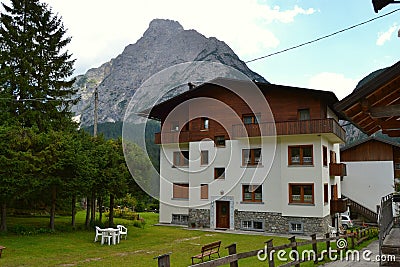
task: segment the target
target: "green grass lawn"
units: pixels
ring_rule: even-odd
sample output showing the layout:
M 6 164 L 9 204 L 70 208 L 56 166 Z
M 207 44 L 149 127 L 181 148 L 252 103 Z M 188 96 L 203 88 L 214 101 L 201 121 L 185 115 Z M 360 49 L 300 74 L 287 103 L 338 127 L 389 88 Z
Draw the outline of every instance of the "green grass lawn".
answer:
M 77 230 L 68 230 L 69 217 L 56 217 L 56 223 L 63 231 L 59 230 L 54 233 L 50 233 L 30 235 L 0 234 L 0 245 L 8 247 L 3 251 L 3 255 L 0 261 L 0 266 L 86 266 L 157 266 L 157 260 L 153 259 L 155 256 L 166 253 L 171 253 L 171 266 L 187 266 L 191 264 L 191 256 L 199 253 L 202 245 L 218 240 L 222 240 L 221 251 L 221 256 L 229 255 L 225 247 L 236 242 L 238 253 L 263 248 L 266 240 L 273 238 L 275 245 L 289 243 L 287 238 L 253 235 L 222 233 L 203 231 L 171 226 L 157 226 L 153 225 L 158 221 L 158 214 L 150 213 L 144 213 L 140 215 L 147 221 L 144 228 L 134 227 L 131 221 L 115 219 L 115 223 L 121 223 L 128 227 L 128 236 L 127 240 L 122 239 L 119 245 L 102 245 L 98 242 L 94 244 L 95 231 Z M 34 225 L 38 227 L 45 227 L 48 223 L 48 218 L 42 217 L 19 218 L 11 217 L 7 225 Z M 264 266 L 268 263 L 258 261 L 257 256 L 239 261 L 241 266 Z M 77 224 L 83 225 L 84 213 L 78 213 L 77 218 Z M 303 266 L 313 266 L 312 263 Z

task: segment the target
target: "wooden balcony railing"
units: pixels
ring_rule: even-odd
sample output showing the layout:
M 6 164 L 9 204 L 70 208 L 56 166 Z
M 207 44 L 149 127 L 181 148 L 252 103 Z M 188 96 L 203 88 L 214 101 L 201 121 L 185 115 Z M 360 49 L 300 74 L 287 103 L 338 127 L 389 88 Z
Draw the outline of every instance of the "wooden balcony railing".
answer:
M 336 213 L 342 213 L 346 211 L 347 211 L 347 198 L 343 198 L 339 199 L 331 199 L 330 202 L 330 210 L 331 214 Z
M 338 137 L 341 141 L 345 141 L 345 132 L 336 120 L 332 118 L 326 119 L 308 120 L 298 121 L 276 122 L 269 122 L 256 124 L 238 125 L 233 125 L 233 138 L 248 137 L 283 135 L 315 134 L 333 134 Z
M 240 124 L 232 126 L 232 131 L 229 139 L 264 136 L 285 135 L 317 134 L 327 134 L 329 138 L 334 138 L 334 142 L 345 142 L 345 132 L 336 120 L 330 118 L 326 119 L 281 122 L 267 122 L 256 124 Z M 215 135 L 222 135 L 226 134 L 222 132 L 218 133 L 210 129 L 207 131 L 192 131 L 170 132 L 166 131 L 161 133 L 155 133 L 155 144 L 168 143 L 183 143 L 202 140 L 206 138 L 214 139 Z
M 184 143 L 189 142 L 189 132 L 181 132 L 175 131 L 177 132 L 164 132 L 161 136 L 161 132 L 155 134 L 155 144 L 168 143 Z
M 225 133 L 223 132 L 217 132 L 210 129 L 211 130 L 203 131 L 199 131 L 193 132 L 195 131 L 167 132 L 169 131 L 164 132 L 160 132 L 155 134 L 155 144 L 159 144 L 178 143 L 184 143 L 196 141 L 200 141 L 205 139 L 209 139 L 214 140 L 215 135 L 225 135 Z
M 344 177 L 342 176 L 347 176 L 347 171 L 346 164 L 342 163 L 330 163 L 329 166 L 329 175 L 332 176 L 339 176 Z

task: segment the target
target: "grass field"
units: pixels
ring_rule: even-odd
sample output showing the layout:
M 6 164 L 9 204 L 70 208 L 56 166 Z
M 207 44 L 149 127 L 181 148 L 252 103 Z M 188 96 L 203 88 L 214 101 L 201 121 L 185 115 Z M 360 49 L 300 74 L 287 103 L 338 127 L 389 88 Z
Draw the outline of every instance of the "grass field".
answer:
M 171 226 L 154 226 L 158 219 L 158 214 L 150 213 L 144 213 L 140 215 L 147 221 L 144 228 L 134 227 L 130 221 L 116 219 L 115 222 L 123 224 L 128 227 L 128 236 L 127 240 L 122 239 L 119 245 L 102 245 L 98 242 L 94 243 L 94 231 L 78 230 L 68 230 L 69 217 L 58 217 L 55 224 L 62 230 L 58 230 L 54 233 L 47 233 L 27 235 L 5 234 L 0 234 L 0 245 L 8 247 L 3 251 L 3 255 L 0 259 L 0 266 L 62 266 L 66 267 L 73 266 L 141 266 L 157 266 L 157 260 L 153 259 L 155 256 L 166 253 L 171 253 L 171 266 L 187 266 L 191 264 L 191 256 L 199 253 L 202 245 L 218 240 L 222 240 L 221 251 L 221 256 L 227 256 L 227 251 L 224 247 L 236 242 L 238 252 L 264 248 L 265 241 L 272 237 L 260 235 L 235 234 L 203 231 Z M 34 225 L 38 227 L 46 227 L 49 218 L 40 217 L 20 218 L 11 217 L 9 221 L 9 227 L 13 225 Z M 258 261 L 257 257 L 240 260 L 240 266 L 264 266 L 268 263 Z M 288 243 L 288 238 L 274 237 L 274 245 Z M 77 224 L 83 225 L 84 213 L 78 213 L 77 218 Z M 314 266 L 310 263 L 302 266 Z

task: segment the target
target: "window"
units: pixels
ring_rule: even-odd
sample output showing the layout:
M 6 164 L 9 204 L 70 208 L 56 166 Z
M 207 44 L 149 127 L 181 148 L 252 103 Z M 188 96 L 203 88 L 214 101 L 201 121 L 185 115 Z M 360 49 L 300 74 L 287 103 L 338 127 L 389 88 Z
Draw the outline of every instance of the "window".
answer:
M 338 188 L 336 183 L 335 185 L 331 185 L 331 199 L 336 200 L 338 199 Z
M 314 185 L 312 184 L 289 184 L 289 203 L 311 204 L 314 204 Z
M 396 163 L 394 164 L 395 166 L 394 165 L 395 170 L 400 170 L 400 163 Z
M 289 146 L 288 151 L 289 149 L 289 165 L 312 165 L 313 163 L 313 146 L 311 145 L 305 145 L 303 146 Z
M 208 151 L 201 151 L 201 165 L 208 165 L 209 162 L 209 158 Z
M 289 222 L 289 232 L 292 233 L 303 233 L 303 223 L 301 222 Z
M 214 171 L 214 179 L 225 179 L 225 168 L 215 168 Z
M 336 152 L 335 152 L 331 150 L 330 153 L 330 162 L 332 163 L 336 163 Z
M 324 192 L 323 190 L 324 196 L 324 203 L 328 203 L 329 201 L 328 189 L 328 185 L 326 182 L 324 185 Z
M 225 147 L 225 136 L 221 135 L 223 136 L 215 136 L 215 145 L 218 147 Z
M 201 130 L 208 130 L 209 128 L 209 119 L 205 117 L 203 118 L 201 118 Z
M 250 124 L 258 124 L 260 120 L 260 114 L 247 114 L 243 115 L 243 122 L 245 125 Z
M 201 192 L 200 197 L 202 199 L 208 199 L 208 184 L 201 184 L 200 189 L 201 191 L 200 194 Z
M 244 230 L 250 230 L 259 231 L 263 231 L 264 227 L 263 228 L 263 223 L 262 221 L 244 220 L 242 221 L 241 222 L 241 229 Z
M 247 229 L 252 228 L 252 221 L 242 221 L 242 227 L 243 229 Z
M 243 202 L 262 202 L 262 186 L 260 185 L 243 185 L 242 187 L 243 197 L 242 195 Z
M 243 149 L 242 152 L 242 165 L 245 166 L 253 166 L 261 164 L 261 148 L 258 148 L 254 149 Z
M 179 130 L 179 122 L 177 121 L 175 121 L 171 123 L 171 131 L 176 132 L 180 131 Z
M 299 109 L 298 112 L 298 120 L 308 120 L 312 119 L 310 117 L 310 110 L 308 109 Z
M 178 183 L 174 183 L 173 186 L 173 198 L 182 199 L 189 199 L 189 184 Z
M 323 166 L 327 166 L 328 164 L 328 154 L 327 150 L 328 151 L 326 146 L 323 146 Z
M 173 165 L 176 166 L 181 166 L 179 167 L 185 166 L 189 166 L 189 151 L 178 151 L 173 153 Z
M 187 225 L 188 221 L 188 215 L 184 214 L 172 214 L 172 222 L 170 223 L 174 224 L 183 225 Z

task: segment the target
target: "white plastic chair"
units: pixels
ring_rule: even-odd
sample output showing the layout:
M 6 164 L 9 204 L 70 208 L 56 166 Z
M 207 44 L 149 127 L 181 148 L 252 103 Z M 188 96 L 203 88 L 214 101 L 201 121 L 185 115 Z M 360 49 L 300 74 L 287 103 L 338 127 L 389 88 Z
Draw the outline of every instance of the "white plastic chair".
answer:
M 336 237 L 337 231 L 337 229 L 335 227 L 328 225 L 328 229 L 331 237 Z
M 100 227 L 96 226 L 95 229 L 95 237 L 94 242 L 97 242 L 99 239 L 99 237 L 102 238 L 102 231 L 103 231 Z
M 119 239 L 122 237 L 120 236 L 124 236 L 125 240 L 127 239 L 127 228 L 125 226 L 121 225 L 117 225 L 117 227 L 119 230 Z
M 113 244 L 119 244 L 120 242 L 120 234 L 121 236 L 120 232 L 119 227 L 117 231 L 113 231 L 109 233 L 112 235 Z
M 107 231 L 103 231 L 105 232 L 102 232 L 101 245 L 105 244 L 104 243 L 105 240 L 108 244 L 109 245 L 111 245 L 112 235 L 112 234 Z

